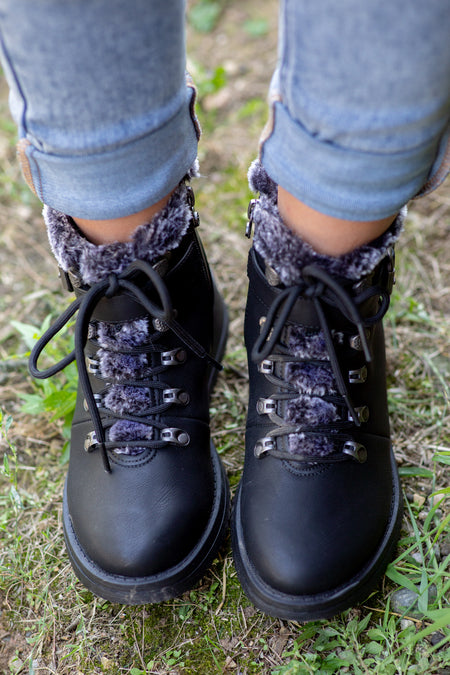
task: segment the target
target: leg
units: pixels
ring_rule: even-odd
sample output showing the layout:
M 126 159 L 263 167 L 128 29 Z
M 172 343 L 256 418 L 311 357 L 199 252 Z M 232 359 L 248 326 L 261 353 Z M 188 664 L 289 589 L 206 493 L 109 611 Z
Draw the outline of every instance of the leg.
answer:
M 148 222 L 166 206 L 171 195 L 167 195 L 155 203 L 139 212 L 117 218 L 100 220 L 94 219 L 72 218 L 88 240 L 95 244 L 104 244 L 116 242 L 125 242 L 131 240 L 136 229 Z
M 197 232 L 198 221 L 189 179 L 195 175 L 198 131 L 192 111 L 193 89 L 185 84 L 184 3 L 180 0 L 150 4 L 144 0 L 99 0 L 62 3 L 57 0 L 0 0 L 0 25 L 5 66 L 11 86 L 12 109 L 20 132 L 19 150 L 26 178 L 45 204 L 44 213 L 50 241 L 67 287 L 78 296 L 72 306 L 38 342 L 30 358 L 30 371 L 37 377 L 48 377 L 70 362 L 70 356 L 43 373 L 37 366 L 42 348 L 78 309 L 75 333 L 75 352 L 79 373 L 79 387 L 72 429 L 70 459 L 63 504 L 63 524 L 68 553 L 77 576 L 100 597 L 129 604 L 157 603 L 190 589 L 213 560 L 226 530 L 228 510 L 228 483 L 209 434 L 209 397 L 226 338 L 226 309 L 213 283 Z
M 0 23 L 4 67 L 11 90 L 11 109 L 19 130 L 19 154 L 25 177 L 42 202 L 73 217 L 89 219 L 113 219 L 135 213 L 159 201 L 172 191 L 190 168 L 196 158 L 198 134 L 191 112 L 193 89 L 185 85 L 184 1 L 178 0 L 153 4 L 150 12 L 146 0 L 133 0 L 132 6 L 120 0 L 112 0 L 106 9 L 103 0 L 63 3 L 53 0 L 36 3 L 26 0 L 2 0 L 0 4 Z M 97 26 L 102 26 L 100 40 Z
M 341 255 L 372 241 L 385 232 L 395 219 L 395 215 L 375 221 L 356 221 L 333 217 L 315 210 L 296 198 L 278 185 L 278 207 L 282 220 L 286 225 L 319 253 L 327 255 Z
M 249 361 L 250 393 L 244 470 L 236 501 L 233 522 L 233 546 L 237 570 L 247 594 L 259 608 L 280 618 L 305 620 L 328 617 L 364 599 L 376 585 L 393 553 L 401 522 L 400 488 L 389 436 L 382 318 L 388 307 L 393 278 L 393 248 L 402 227 L 401 209 L 405 202 L 445 173 L 443 159 L 448 136 L 450 55 L 448 44 L 448 16 L 441 4 L 398 1 L 380 6 L 377 2 L 310 3 L 285 0 L 281 23 L 280 67 L 272 84 L 273 101 L 271 123 L 262 140 L 261 159 L 250 170 L 250 184 L 260 197 L 251 204 L 250 221 L 256 230 L 249 260 L 249 289 L 245 327 Z
M 331 0 L 319 0 L 312 9 L 307 3 L 284 0 L 280 23 L 280 66 L 273 78 L 270 92 L 272 107 L 271 123 L 264 132 L 260 158 L 271 178 L 286 191 L 318 212 L 350 221 L 366 221 L 390 217 L 423 189 L 442 181 L 448 168 L 445 158 L 450 132 L 449 126 L 450 108 L 448 89 L 450 77 L 450 58 L 448 42 L 448 11 L 439 0 L 433 0 L 424 7 L 418 2 L 397 0 L 381 10 L 372 2 L 362 4 L 354 0 L 345 0 L 337 10 Z

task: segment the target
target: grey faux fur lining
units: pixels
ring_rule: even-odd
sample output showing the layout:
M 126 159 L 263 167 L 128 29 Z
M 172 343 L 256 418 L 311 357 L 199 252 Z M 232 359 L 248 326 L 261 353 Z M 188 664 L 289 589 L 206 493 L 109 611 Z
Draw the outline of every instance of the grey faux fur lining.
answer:
M 294 424 L 300 428 L 320 427 L 324 425 L 330 425 L 339 418 L 336 406 L 320 397 L 337 394 L 337 385 L 331 367 L 324 337 L 322 331 L 312 331 L 300 325 L 296 325 L 291 327 L 287 344 L 289 350 L 295 357 L 306 361 L 286 363 L 285 376 L 287 382 L 295 387 L 299 394 L 298 398 L 292 399 L 287 403 L 285 417 L 287 424 Z M 326 436 L 312 436 L 300 432 L 289 434 L 288 445 L 289 450 L 293 455 L 300 454 L 306 457 L 311 456 L 324 457 L 335 451 L 335 446 L 332 440 Z
M 149 337 L 149 323 L 147 319 L 140 319 L 117 325 L 103 322 L 91 324 L 91 338 L 95 337 L 101 347 L 96 354 L 99 364 L 100 375 L 111 383 L 103 397 L 103 406 L 118 415 L 122 416 L 142 414 L 145 409 L 151 407 L 151 392 L 149 388 L 122 384 L 121 383 L 145 378 L 149 369 L 147 354 L 135 354 L 119 353 L 119 350 L 133 349 L 146 343 Z M 124 419 L 119 419 L 108 429 L 108 440 L 119 443 L 143 439 L 151 440 L 153 436 L 153 429 L 150 423 L 141 423 Z M 114 451 L 119 454 L 136 455 L 141 453 L 143 449 L 138 447 L 121 446 Z
M 376 240 L 349 253 L 336 257 L 319 254 L 284 224 L 279 214 L 277 202 L 277 185 L 268 175 L 259 160 L 255 160 L 250 167 L 248 174 L 251 190 L 261 193 L 254 206 L 252 218 L 255 227 L 254 242 L 255 249 L 277 273 L 282 283 L 288 286 L 299 282 L 302 267 L 315 263 L 333 275 L 357 281 L 371 272 L 386 255 L 389 248 L 393 246 L 402 231 L 406 207 L 400 213 L 387 231 Z
M 301 455 L 306 458 L 310 457 L 312 462 L 318 458 L 324 458 L 334 453 L 336 449 L 335 445 L 331 437 L 324 436 L 312 436 L 301 432 L 289 435 L 289 452 L 293 455 Z
M 186 195 L 187 187 L 183 180 L 172 194 L 166 206 L 149 222 L 137 228 L 130 241 L 124 243 L 118 242 L 105 245 L 96 245 L 88 241 L 75 224 L 71 217 L 45 205 L 43 213 L 47 229 L 50 245 L 58 264 L 64 271 L 73 273 L 84 283 L 90 285 L 99 281 L 109 274 L 122 272 L 132 262 L 137 258 L 154 264 L 161 256 L 177 247 L 188 228 L 191 214 Z M 188 174 L 189 178 L 198 175 L 198 164 L 196 161 Z
M 139 319 L 118 325 L 101 322 L 92 326 L 91 338 L 95 337 L 100 345 L 98 354 L 100 373 L 106 380 L 115 381 L 134 380 L 145 375 L 148 370 L 148 363 L 146 354 L 137 355 L 117 354 L 117 350 L 132 349 L 145 343 L 148 338 L 148 319 Z M 113 383 L 108 387 L 103 399 L 103 405 L 115 414 L 123 416 L 140 414 L 151 406 L 151 391 L 147 388 Z M 137 438 L 151 438 L 151 427 L 130 421 L 124 424 L 125 420 L 120 420 L 113 424 L 108 433 L 110 441 L 134 440 L 137 434 L 142 434 Z M 120 454 L 140 454 L 140 449 L 120 448 Z
M 109 323 L 99 322 L 95 327 L 95 338 L 98 342 L 101 348 L 105 349 L 122 350 L 131 349 L 142 344 L 147 340 L 148 332 L 148 320 L 144 318 L 134 320 L 117 325 Z
M 151 406 L 151 394 L 149 388 L 143 388 L 133 387 L 129 385 L 110 385 L 104 398 L 104 406 L 116 414 L 121 415 L 131 414 L 136 416 Z
M 286 381 L 294 387 L 301 394 L 312 396 L 318 396 L 333 395 L 337 393 L 337 388 L 334 376 L 330 367 L 320 366 L 313 362 L 307 362 L 301 363 L 286 363 Z
M 304 426 L 317 425 L 326 425 L 330 424 L 338 419 L 336 408 L 332 403 L 328 402 L 320 397 L 314 396 L 304 396 L 302 395 L 297 398 L 290 400 L 287 405 L 285 419 L 288 424 L 296 424 Z

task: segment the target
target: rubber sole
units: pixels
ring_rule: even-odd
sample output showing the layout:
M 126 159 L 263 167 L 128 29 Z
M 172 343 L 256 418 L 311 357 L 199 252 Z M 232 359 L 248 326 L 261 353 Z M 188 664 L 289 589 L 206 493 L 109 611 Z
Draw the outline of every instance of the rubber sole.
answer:
M 345 584 L 326 592 L 312 595 L 292 595 L 281 592 L 271 587 L 262 579 L 247 554 L 243 536 L 240 514 L 240 485 L 233 505 L 232 524 L 232 543 L 235 566 L 237 574 L 246 595 L 256 607 L 270 616 L 288 620 L 307 621 L 322 619 L 328 619 L 337 614 L 364 601 L 379 583 L 389 562 L 393 558 L 400 533 L 402 514 L 402 502 L 400 485 L 394 457 L 391 450 L 391 459 L 394 479 L 391 517 L 383 538 L 375 555 L 362 570 Z

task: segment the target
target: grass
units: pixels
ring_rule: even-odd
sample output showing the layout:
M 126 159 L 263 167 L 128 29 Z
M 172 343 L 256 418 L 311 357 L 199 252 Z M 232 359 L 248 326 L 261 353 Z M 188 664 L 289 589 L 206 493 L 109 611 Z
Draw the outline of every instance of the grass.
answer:
M 61 521 L 61 502 L 65 471 L 65 435 L 75 381 L 73 370 L 53 383 L 33 384 L 26 374 L 26 354 L 36 334 L 70 300 L 59 288 L 55 267 L 46 245 L 39 206 L 21 181 L 14 157 L 14 139 L 3 92 L 0 105 L 0 127 L 6 140 L 0 145 L 0 263 L 2 267 L 0 346 L 1 470 L 0 485 L 0 674 L 75 675 L 101 674 L 122 675 L 225 673 L 288 675 L 338 673 L 378 673 L 382 675 L 450 674 L 450 418 L 449 414 L 450 350 L 449 184 L 412 206 L 398 254 L 397 282 L 386 323 L 389 398 L 394 445 L 402 479 L 406 507 L 398 553 L 379 588 L 365 603 L 330 620 L 302 624 L 274 619 L 259 613 L 244 596 L 234 570 L 229 545 L 196 589 L 175 600 L 158 605 L 133 608 L 108 603 L 94 597 L 76 581 L 65 553 Z M 275 60 L 273 24 L 277 3 L 258 4 L 249 1 L 220 3 L 221 21 L 202 35 L 202 51 L 198 33 L 191 33 L 191 55 L 203 75 L 199 112 L 206 134 L 200 150 L 203 177 L 196 182 L 197 202 L 202 218 L 201 234 L 231 312 L 231 329 L 225 363 L 212 399 L 213 435 L 234 490 L 240 477 L 247 391 L 246 358 L 242 340 L 247 242 L 243 235 L 249 194 L 244 175 L 256 149 L 258 132 L 264 122 L 266 76 Z M 62 335 L 49 359 L 56 360 L 71 347 L 69 334 Z M 243 75 L 229 55 L 253 66 Z M 250 55 L 261 52 L 261 44 L 267 47 L 259 62 Z M 245 23 L 256 16 L 260 25 Z M 216 122 L 208 129 L 210 115 Z

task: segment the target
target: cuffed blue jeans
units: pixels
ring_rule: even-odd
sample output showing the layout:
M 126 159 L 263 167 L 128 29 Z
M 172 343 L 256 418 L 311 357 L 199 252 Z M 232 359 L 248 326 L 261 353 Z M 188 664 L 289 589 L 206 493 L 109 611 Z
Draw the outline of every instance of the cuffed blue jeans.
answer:
M 10 106 L 19 131 L 18 152 L 26 180 L 44 203 L 78 218 L 102 219 L 119 217 L 142 210 L 168 194 L 187 172 L 196 157 L 199 131 L 194 112 L 195 91 L 185 74 L 185 0 L 0 0 L 0 31 L 2 62 L 10 87 Z M 270 177 L 300 200 L 327 215 L 353 220 L 374 220 L 395 214 L 408 200 L 437 186 L 449 171 L 450 63 L 450 7 L 447 0 L 313 0 L 284 0 L 280 6 L 279 62 L 270 87 L 270 117 L 261 139 L 260 157 Z

